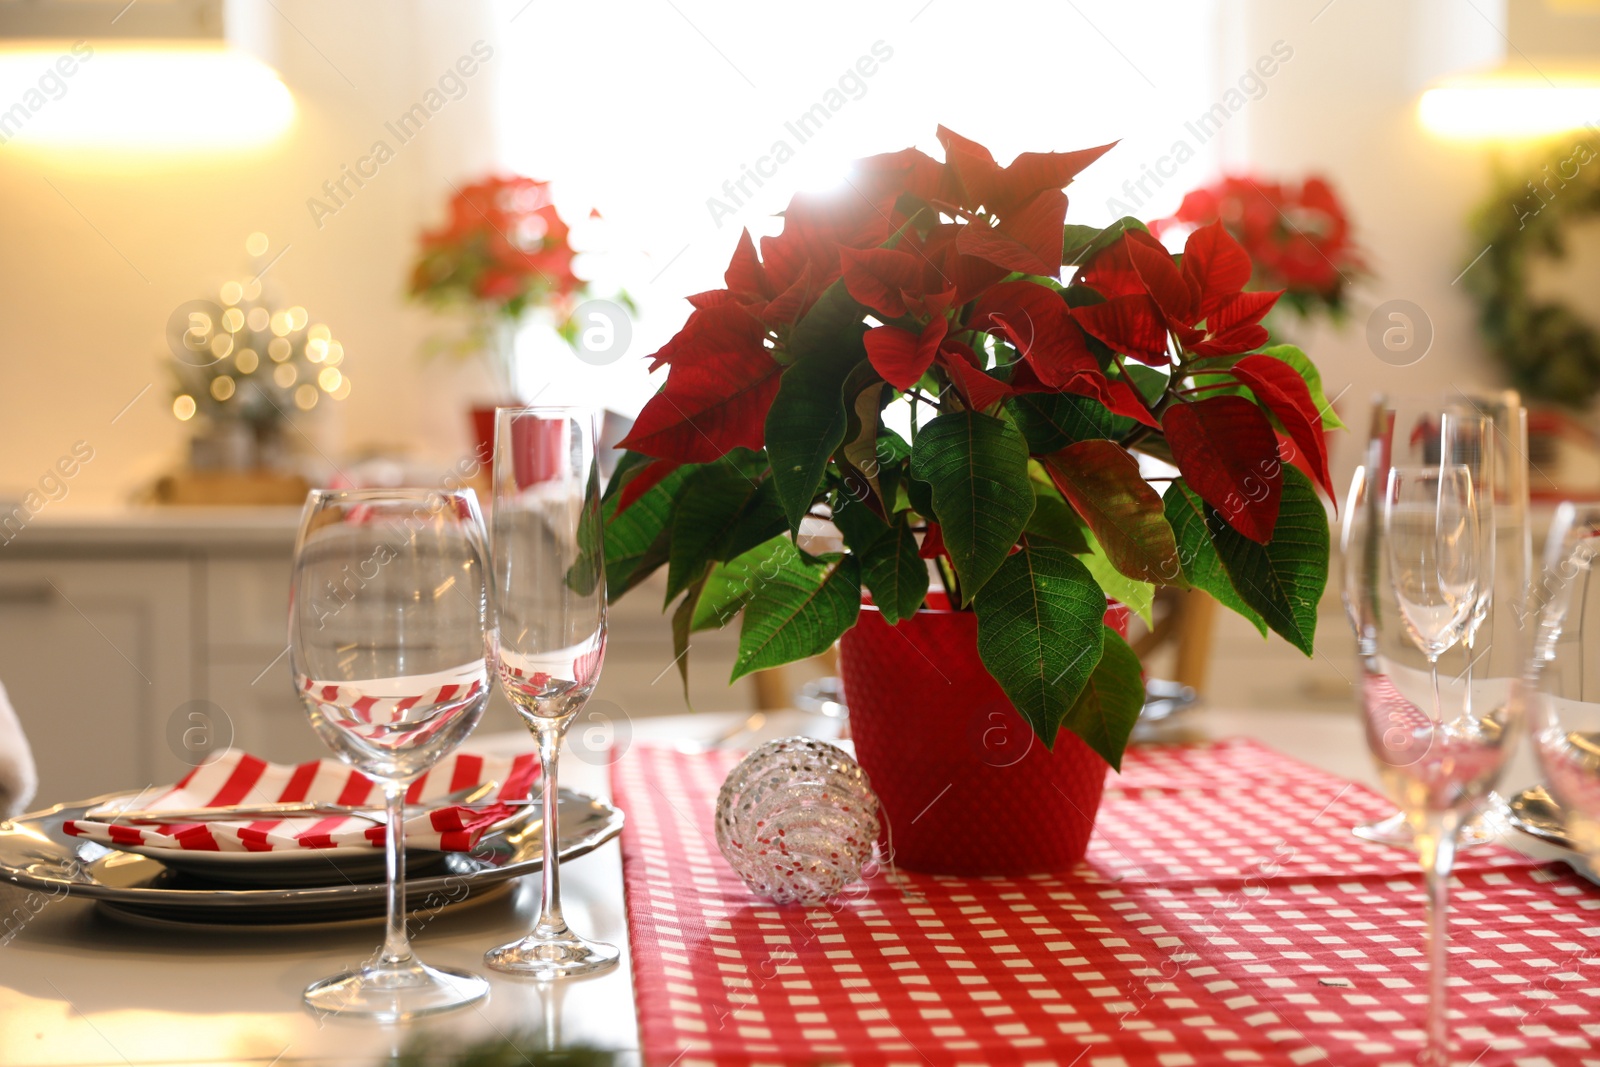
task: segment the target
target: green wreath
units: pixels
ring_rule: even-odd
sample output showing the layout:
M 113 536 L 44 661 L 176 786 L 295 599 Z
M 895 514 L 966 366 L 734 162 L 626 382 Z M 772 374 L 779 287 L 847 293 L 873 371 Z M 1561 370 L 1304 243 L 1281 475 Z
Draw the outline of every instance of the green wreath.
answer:
M 1567 227 L 1572 221 L 1600 215 L 1600 153 L 1590 141 L 1550 149 L 1531 166 L 1497 176 L 1493 193 L 1472 216 L 1473 248 L 1487 247 L 1476 263 L 1467 267 L 1462 279 L 1478 303 L 1480 328 L 1515 386 L 1528 399 L 1542 400 L 1582 408 L 1600 391 L 1600 334 L 1562 302 L 1538 302 L 1528 291 L 1529 266 L 1538 255 L 1564 259 L 1567 251 Z

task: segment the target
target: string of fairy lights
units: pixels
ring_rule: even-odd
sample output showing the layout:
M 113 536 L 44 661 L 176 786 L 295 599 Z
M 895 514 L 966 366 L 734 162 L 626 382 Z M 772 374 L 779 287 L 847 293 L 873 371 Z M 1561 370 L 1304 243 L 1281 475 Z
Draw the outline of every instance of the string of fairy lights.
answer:
M 202 414 L 214 421 L 237 419 L 258 425 L 280 422 L 290 405 L 301 412 L 312 412 L 324 397 L 339 402 L 351 395 L 351 380 L 342 368 L 345 350 L 326 324 L 312 322 L 305 306 L 274 308 L 264 296 L 259 273 L 252 279 L 223 282 L 218 292 L 219 304 L 199 300 L 187 306 L 174 343 L 176 387 L 171 410 L 178 420 L 187 422 Z M 246 251 L 257 260 L 269 251 L 266 235 L 254 232 L 246 241 Z

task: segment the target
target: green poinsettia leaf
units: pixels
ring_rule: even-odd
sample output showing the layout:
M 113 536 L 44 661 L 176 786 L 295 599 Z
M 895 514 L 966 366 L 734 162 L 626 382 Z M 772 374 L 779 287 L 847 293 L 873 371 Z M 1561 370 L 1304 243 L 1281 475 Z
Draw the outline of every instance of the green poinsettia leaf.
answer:
M 1010 553 L 1031 516 L 1034 499 L 1028 472 L 1028 447 L 1021 432 L 1010 422 L 968 410 L 941 415 L 920 429 L 913 446 L 911 465 L 913 476 L 931 486 L 932 504 L 948 552 L 959 579 L 964 603 L 970 603 Z
M 569 568 L 565 578 L 567 586 L 579 596 L 591 596 L 604 574 L 602 559 L 604 540 L 604 525 L 599 505 L 601 497 L 599 464 L 595 463 L 590 466 L 584 501 L 576 533 L 579 556 Z
M 1130 578 L 1121 572 L 1110 559 L 1104 548 L 1090 530 L 1084 530 L 1089 551 L 1078 556 L 1107 596 L 1128 608 L 1148 625 L 1152 623 L 1155 586 L 1151 583 Z
M 1163 513 L 1162 499 L 1140 473 L 1138 461 L 1123 447 L 1108 440 L 1079 441 L 1043 460 L 1058 488 L 1091 528 L 1113 564 L 1123 574 L 1137 581 L 1161 584 L 1184 584 L 1174 534 Z
M 889 533 L 890 525 L 871 505 L 866 497 L 857 495 L 858 486 L 848 486 L 838 491 L 831 507 L 831 519 L 851 551 L 858 554 L 867 550 L 873 542 Z
M 1318 605 L 1327 581 L 1331 539 L 1326 514 L 1309 480 L 1294 467 L 1283 465 L 1283 498 L 1269 544 L 1261 545 L 1236 532 L 1214 508 L 1205 508 L 1205 519 L 1218 554 L 1240 597 L 1274 630 L 1309 657 L 1313 652 Z
M 685 702 L 691 706 L 690 699 L 688 665 L 688 655 L 693 628 L 692 624 L 707 581 L 710 576 L 711 568 L 708 563 L 703 569 L 698 578 L 688 586 L 686 593 L 674 611 L 671 619 L 674 659 L 680 676 Z
M 800 521 L 815 500 L 830 458 L 845 440 L 850 415 L 842 389 L 853 368 L 867 359 L 863 338 L 867 328 L 862 319 L 867 311 L 849 295 L 840 279 L 829 286 L 791 331 L 785 350 L 793 362 L 783 373 L 765 424 L 765 442 L 778 495 L 792 531 L 798 531 Z
M 860 574 L 858 561 L 852 556 L 811 557 L 800 551 L 773 556 L 768 562 L 778 564 L 771 575 L 761 574 L 753 595 L 745 603 L 738 651 L 730 682 L 751 672 L 777 666 L 822 653 L 856 622 L 860 607 Z
M 834 520 L 851 552 L 860 562 L 862 579 L 885 620 L 893 624 L 916 613 L 926 594 L 929 580 L 926 562 L 920 557 L 916 539 L 905 513 L 898 516 L 893 524 L 886 523 L 862 502 L 847 498 L 834 512 Z
M 772 480 L 763 476 L 765 464 L 759 455 L 742 449 L 698 470 L 687 480 L 674 508 L 671 527 L 666 603 L 670 603 L 692 582 L 700 578 L 709 562 L 728 560 L 785 531 L 787 523 Z
M 1006 406 L 1026 438 L 1031 452 L 1037 456 L 1053 453 L 1075 442 L 1094 439 L 1118 439 L 1137 425 L 1134 420 L 1112 414 L 1096 401 L 1086 397 L 1062 393 L 1027 393 L 1008 400 Z
M 1078 225 L 1064 226 L 1062 263 L 1068 266 L 1081 266 L 1089 262 L 1095 255 L 1118 240 L 1128 231 L 1148 232 L 1146 225 L 1139 220 L 1131 217 L 1124 217 L 1101 229 Z
M 642 582 L 669 558 L 674 503 L 691 475 L 700 467 L 688 464 L 672 472 L 648 490 L 619 515 L 617 511 L 622 488 L 649 463 L 648 457 L 623 469 L 620 463 L 602 500 L 601 516 L 604 524 L 605 571 L 608 601 L 614 602 L 630 589 Z
M 934 509 L 932 487 L 913 476 L 905 479 L 904 489 L 906 494 L 907 502 L 917 515 L 931 522 L 936 522 L 937 518 Z
M 912 616 L 919 610 L 927 594 L 929 579 L 927 562 L 920 556 L 918 543 L 906 516 L 902 515 L 896 523 L 891 537 L 880 540 L 872 552 L 862 558 L 862 577 L 883 617 L 892 624 Z
M 1103 652 L 1083 690 L 1062 721 L 1062 726 L 1080 737 L 1115 769 L 1120 771 L 1120 760 L 1144 704 L 1145 692 L 1142 669 L 1138 656 L 1122 637 L 1108 627 L 1103 627 Z
M 1121 367 L 1121 375 L 1128 379 L 1132 385 L 1145 401 L 1147 405 L 1154 405 L 1164 393 L 1169 381 L 1169 374 L 1136 362 L 1128 362 Z
M 1204 514 L 1207 505 L 1180 480 L 1173 480 L 1164 495 L 1164 513 L 1174 533 L 1178 548 L 1178 555 L 1184 576 L 1191 586 L 1203 590 L 1222 604 L 1249 621 L 1265 639 L 1269 631 L 1263 618 L 1240 597 L 1214 545 Z
M 738 614 L 766 578 L 781 567 L 780 559 L 799 551 L 785 534 L 772 539 L 726 562 L 712 564 L 690 618 L 690 632 L 722 628 Z
M 1265 347 L 1261 353 L 1289 364 L 1307 384 L 1313 402 L 1321 415 L 1321 425 L 1324 430 L 1339 430 L 1347 428 L 1334 410 L 1331 403 L 1326 396 L 1320 372 L 1302 350 L 1293 345 L 1283 344 Z
M 1029 543 L 1007 558 L 975 598 L 979 654 L 985 666 L 1046 747 L 1052 747 L 1063 720 L 1072 709 L 1102 655 L 1106 596 L 1082 563 L 1061 547 Z
M 1091 245 L 1102 233 L 1101 227 L 1078 224 L 1066 224 L 1063 228 L 1063 264 L 1071 263 L 1079 251 Z
M 1035 506 L 1024 532 L 1027 537 L 1055 542 L 1076 555 L 1087 554 L 1090 549 L 1083 522 L 1069 504 L 1059 497 L 1042 492 L 1035 481 Z

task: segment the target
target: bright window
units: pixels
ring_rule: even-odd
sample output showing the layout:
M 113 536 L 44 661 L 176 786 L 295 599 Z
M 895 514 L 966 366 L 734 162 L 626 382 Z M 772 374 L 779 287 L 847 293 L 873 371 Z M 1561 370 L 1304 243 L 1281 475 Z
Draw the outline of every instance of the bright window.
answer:
M 779 228 L 773 216 L 796 190 L 834 185 L 854 157 L 915 145 L 936 155 L 938 123 L 987 145 L 1003 163 L 1020 151 L 1077 149 L 1120 139 L 1122 143 L 1070 187 L 1069 221 L 1103 224 L 1122 212 L 1150 218 L 1174 209 L 1183 192 L 1208 179 L 1255 86 L 1223 99 L 1239 79 L 1216 70 L 1217 11 L 1214 2 L 1120 3 L 1086 0 L 977 5 L 948 0 L 885 3 L 827 0 L 782 7 L 724 0 L 631 1 L 531 6 L 511 21 L 497 46 L 502 157 L 510 168 L 555 182 L 558 204 L 575 224 L 595 206 L 605 221 L 580 227 L 574 238 L 606 251 L 579 264 L 603 288 L 624 285 L 641 305 L 632 348 L 615 366 L 591 369 L 568 356 L 551 391 L 635 410 L 653 390 L 642 361 L 669 337 L 688 315 L 687 295 L 717 287 L 742 226 L 761 236 Z M 507 18 L 526 0 L 509 0 Z

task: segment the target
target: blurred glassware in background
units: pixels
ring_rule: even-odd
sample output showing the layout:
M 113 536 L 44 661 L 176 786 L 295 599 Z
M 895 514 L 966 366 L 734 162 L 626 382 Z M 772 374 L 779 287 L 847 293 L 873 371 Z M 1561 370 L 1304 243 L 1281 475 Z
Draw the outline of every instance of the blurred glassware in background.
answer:
M 1464 465 L 1444 463 L 1433 467 L 1390 467 L 1384 500 L 1382 538 L 1395 601 L 1407 635 L 1428 660 L 1432 694 L 1431 715 L 1435 722 L 1444 721 L 1437 660 L 1445 652 L 1466 641 L 1479 600 L 1478 517 L 1470 469 Z M 1463 713 L 1471 715 L 1470 689 L 1462 686 Z
M 1373 556 L 1377 543 L 1367 537 L 1369 516 L 1381 513 L 1368 507 L 1374 471 L 1382 471 L 1380 489 L 1392 465 L 1437 465 L 1446 453 L 1472 470 L 1484 519 L 1479 528 L 1482 582 L 1468 641 L 1460 651 L 1445 654 L 1444 699 L 1493 705 L 1507 700 L 1512 680 L 1522 673 L 1525 609 L 1531 555 L 1528 516 L 1527 416 L 1515 391 L 1469 393 L 1458 389 L 1442 394 L 1375 398 L 1364 461 L 1354 475 L 1342 516 L 1343 601 L 1360 646 L 1375 645 L 1380 635 L 1362 621 L 1363 612 L 1376 618 L 1376 604 L 1360 604 L 1363 569 L 1375 572 L 1364 584 L 1369 593 L 1387 584 L 1384 560 Z M 1505 822 L 1506 802 L 1492 792 L 1469 818 L 1461 833 L 1460 847 L 1470 848 L 1493 840 Z M 1411 829 L 1403 813 L 1354 828 L 1359 838 L 1396 847 L 1413 848 Z M 1397 629 L 1387 633 L 1397 644 L 1381 651 L 1403 662 L 1417 652 Z
M 1532 746 L 1545 777 L 1546 790 L 1559 809 L 1567 841 L 1592 862 L 1600 857 L 1600 642 L 1587 626 L 1592 621 L 1600 628 L 1600 584 L 1592 581 L 1595 557 L 1600 554 L 1600 505 L 1563 503 L 1558 509 L 1547 541 L 1542 578 L 1533 590 L 1530 608 L 1539 614 L 1527 674 L 1517 689 L 1528 721 Z
M 1427 895 L 1429 993 L 1426 1044 L 1419 1063 L 1448 1064 L 1447 995 L 1447 926 L 1448 886 L 1461 827 L 1471 813 L 1486 802 L 1514 747 L 1519 707 L 1508 699 L 1510 687 L 1503 678 L 1476 681 L 1470 702 L 1461 676 L 1440 688 L 1432 664 L 1451 643 L 1460 643 L 1476 605 L 1477 536 L 1471 509 L 1471 476 L 1465 465 L 1436 463 L 1443 450 L 1435 446 L 1435 464 L 1417 468 L 1389 468 L 1381 439 L 1370 452 L 1362 520 L 1349 519 L 1345 534 L 1347 604 L 1356 628 L 1366 739 L 1387 794 L 1402 809 L 1424 877 Z M 1386 471 L 1383 484 L 1395 491 L 1378 492 L 1373 469 Z M 1485 501 L 1482 513 L 1486 522 L 1493 505 Z
M 807 713 L 842 721 L 847 719 L 848 709 L 844 696 L 842 680 L 834 676 L 826 676 L 806 681 L 795 692 L 794 704 L 797 709 Z

